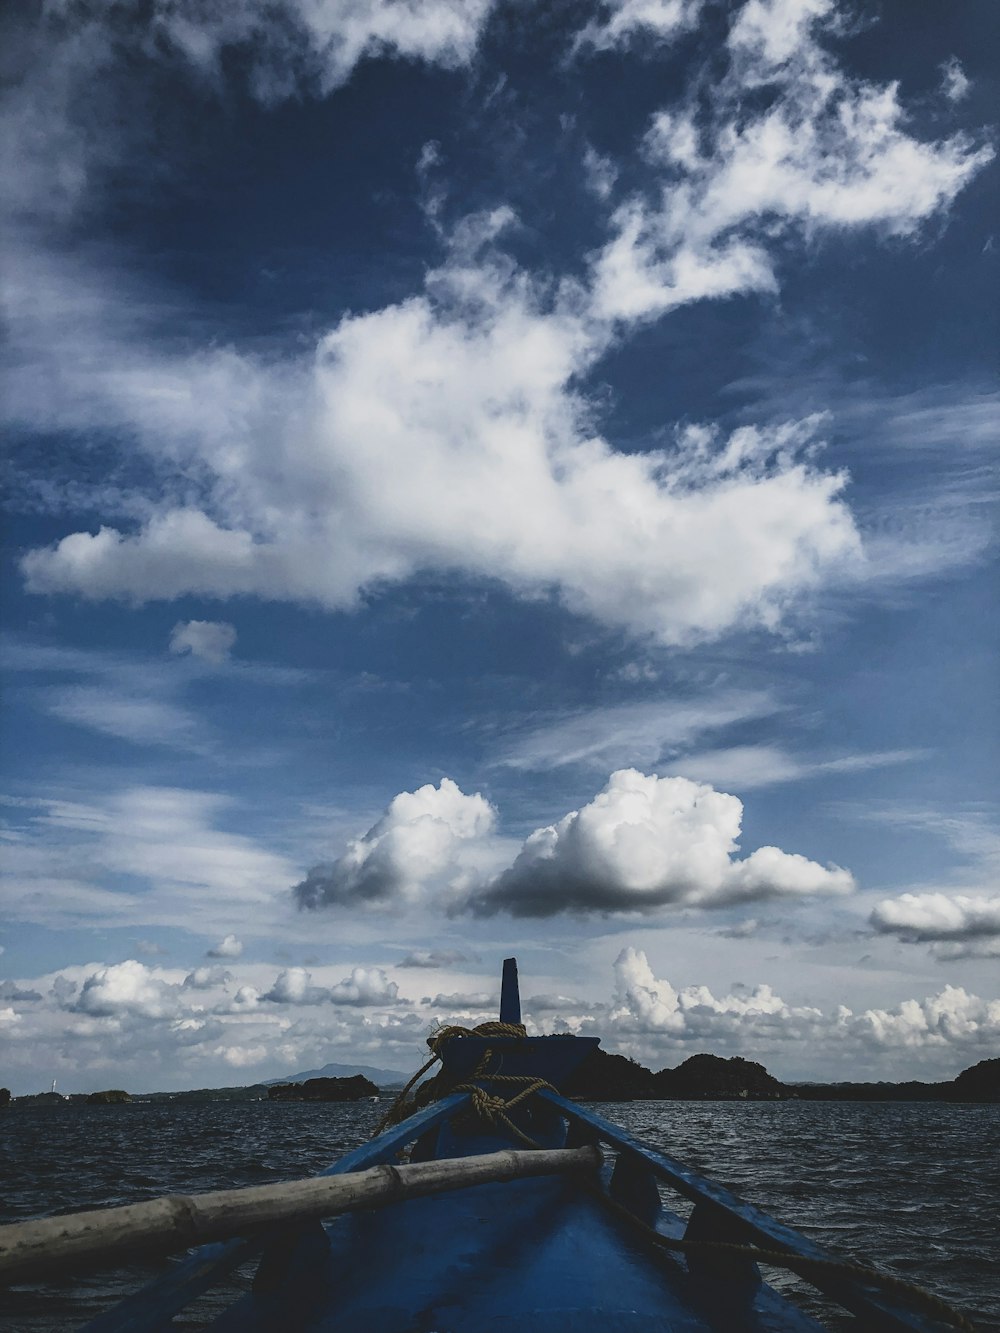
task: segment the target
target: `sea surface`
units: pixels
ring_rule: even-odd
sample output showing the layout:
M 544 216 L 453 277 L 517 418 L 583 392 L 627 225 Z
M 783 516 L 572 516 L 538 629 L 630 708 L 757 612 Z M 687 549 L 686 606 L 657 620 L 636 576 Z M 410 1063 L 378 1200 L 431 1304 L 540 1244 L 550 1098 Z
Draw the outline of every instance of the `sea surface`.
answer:
M 971 1316 L 982 1330 L 1000 1331 L 1000 1107 L 935 1103 L 786 1103 L 670 1102 L 594 1105 L 595 1111 L 711 1177 L 838 1253 L 880 1266 L 928 1288 Z M 161 1194 L 255 1185 L 310 1175 L 368 1138 L 384 1104 L 220 1103 L 65 1106 L 0 1113 L 0 1222 L 152 1198 Z M 163 1270 L 164 1264 L 145 1263 L 98 1275 L 0 1290 L 0 1328 L 6 1333 L 48 1333 L 75 1328 Z M 191 1330 L 208 1327 L 215 1313 L 249 1287 L 252 1266 L 178 1316 L 174 1327 Z M 829 1314 L 806 1295 L 807 1306 L 838 1330 L 854 1324 Z M 801 1283 L 771 1272 L 768 1279 L 790 1291 L 801 1292 Z

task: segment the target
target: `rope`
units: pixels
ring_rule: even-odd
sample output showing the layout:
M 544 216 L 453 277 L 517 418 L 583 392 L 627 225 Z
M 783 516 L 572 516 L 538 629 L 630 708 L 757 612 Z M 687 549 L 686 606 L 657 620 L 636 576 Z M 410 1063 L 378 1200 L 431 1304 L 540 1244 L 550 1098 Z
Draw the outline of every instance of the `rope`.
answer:
M 457 1037 L 525 1038 L 525 1026 L 491 1021 L 470 1029 L 455 1025 L 445 1027 L 426 1039 L 432 1053 L 426 1063 L 413 1075 L 375 1129 L 373 1137 L 427 1105 L 453 1092 L 468 1092 L 471 1112 L 489 1126 L 500 1125 L 534 1150 L 541 1146 L 518 1128 L 509 1117 L 510 1110 L 544 1087 L 556 1091 L 546 1080 L 525 1075 L 508 1075 L 486 1072 L 494 1052 L 488 1047 L 468 1082 L 450 1085 L 443 1077 L 443 1070 L 420 1086 L 412 1098 L 407 1099 L 411 1089 L 441 1059 L 444 1044 Z M 807 1281 L 835 1277 L 876 1286 L 878 1290 L 904 1297 L 916 1311 L 923 1312 L 964 1333 L 976 1333 L 975 1325 L 963 1314 L 916 1284 L 850 1261 L 809 1258 L 737 1243 L 675 1239 L 664 1236 L 597 1187 L 590 1187 L 604 1205 L 626 1218 L 659 1248 L 676 1252 L 726 1255 L 792 1271 Z M 518 1085 L 522 1090 L 506 1100 L 480 1086 L 484 1083 Z
M 494 1052 L 487 1048 L 468 1082 L 453 1084 L 443 1079 L 443 1070 L 421 1085 L 411 1099 L 408 1095 L 416 1083 L 441 1059 L 445 1044 L 456 1037 L 525 1038 L 525 1025 L 490 1021 L 471 1029 L 456 1025 L 446 1026 L 426 1039 L 431 1051 L 430 1058 L 410 1079 L 373 1132 L 373 1138 L 390 1126 L 397 1124 L 430 1103 L 452 1093 L 468 1092 L 471 1112 L 488 1126 L 501 1126 L 529 1147 L 537 1149 L 540 1145 L 521 1130 L 511 1119 L 509 1111 L 541 1089 L 557 1090 L 546 1080 L 528 1075 L 508 1075 L 487 1072 Z M 506 1099 L 480 1086 L 486 1082 L 494 1084 L 518 1085 L 521 1089 L 516 1095 Z
M 671 1238 L 664 1236 L 597 1187 L 590 1187 L 606 1207 L 626 1218 L 650 1240 L 663 1249 L 688 1253 L 703 1253 L 745 1258 L 753 1262 L 786 1269 L 811 1282 L 816 1278 L 843 1277 L 855 1282 L 871 1284 L 883 1291 L 904 1297 L 916 1311 L 925 1313 L 965 1333 L 977 1333 L 976 1327 L 965 1315 L 925 1289 L 904 1279 L 853 1262 L 833 1259 L 816 1259 L 729 1242 L 697 1241 Z

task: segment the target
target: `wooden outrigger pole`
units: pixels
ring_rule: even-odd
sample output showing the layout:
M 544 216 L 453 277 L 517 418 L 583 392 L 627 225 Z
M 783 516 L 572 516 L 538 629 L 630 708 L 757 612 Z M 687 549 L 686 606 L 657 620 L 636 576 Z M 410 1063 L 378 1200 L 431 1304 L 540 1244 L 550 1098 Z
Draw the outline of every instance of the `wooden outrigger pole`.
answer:
M 212 1241 L 251 1234 L 278 1224 L 301 1223 L 417 1197 L 488 1183 L 598 1168 L 601 1155 L 595 1147 L 529 1151 L 511 1150 L 397 1166 L 385 1164 L 364 1171 L 192 1195 L 172 1195 L 132 1205 L 56 1216 L 0 1227 L 0 1283 L 12 1283 L 52 1274 L 56 1269 L 106 1267 L 135 1254 L 167 1254 Z

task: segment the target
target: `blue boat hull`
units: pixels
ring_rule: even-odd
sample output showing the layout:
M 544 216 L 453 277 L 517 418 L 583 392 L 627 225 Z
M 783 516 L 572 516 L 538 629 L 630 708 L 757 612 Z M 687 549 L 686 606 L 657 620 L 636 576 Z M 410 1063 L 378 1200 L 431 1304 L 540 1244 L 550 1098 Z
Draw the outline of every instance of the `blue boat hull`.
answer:
M 213 1327 L 231 1333 L 272 1333 L 278 1329 L 328 1333 L 471 1333 L 493 1329 L 585 1333 L 643 1330 L 653 1333 L 701 1333 L 722 1328 L 817 1330 L 820 1326 L 789 1308 L 788 1318 L 776 1323 L 776 1298 L 764 1287 L 759 1311 L 717 1309 L 714 1318 L 697 1312 L 698 1297 L 680 1265 L 653 1254 L 638 1234 L 571 1178 L 540 1178 L 474 1187 L 443 1197 L 412 1200 L 385 1210 L 341 1218 L 325 1228 L 330 1247 L 317 1255 L 314 1236 L 302 1235 L 300 1254 L 287 1253 L 285 1278 L 276 1272 L 259 1284 L 271 1289 L 255 1292 L 230 1309 Z
M 511 1148 L 591 1148 L 574 1159 L 574 1174 L 540 1175 L 472 1185 L 280 1229 L 204 1247 L 163 1277 L 88 1325 L 88 1333 L 157 1333 L 195 1296 L 238 1265 L 260 1256 L 251 1290 L 212 1325 L 223 1333 L 470 1333 L 512 1329 L 567 1333 L 814 1333 L 823 1327 L 762 1281 L 757 1260 L 798 1271 L 835 1303 L 859 1318 L 857 1327 L 882 1333 L 934 1333 L 955 1323 L 914 1293 L 834 1256 L 681 1163 L 559 1095 L 552 1086 L 596 1045 L 596 1039 L 527 1036 L 517 1029 L 516 967 L 505 965 L 500 1024 L 483 1025 L 472 1034 L 450 1028 L 431 1042 L 443 1066 L 439 1081 L 399 1108 L 400 1122 L 332 1165 L 324 1175 L 343 1175 L 382 1165 L 477 1156 Z M 663 1201 L 667 1193 L 690 1206 L 684 1219 Z

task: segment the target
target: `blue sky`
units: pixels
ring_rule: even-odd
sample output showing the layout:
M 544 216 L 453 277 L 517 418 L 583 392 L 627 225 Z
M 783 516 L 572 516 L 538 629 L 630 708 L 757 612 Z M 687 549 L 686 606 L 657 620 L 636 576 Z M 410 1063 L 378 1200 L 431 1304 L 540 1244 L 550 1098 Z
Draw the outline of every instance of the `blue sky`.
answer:
M 410 1069 L 436 1020 L 476 1021 L 494 1010 L 500 958 L 517 952 L 532 1027 L 591 1033 L 658 1068 L 705 1049 L 762 1060 L 780 1078 L 945 1077 L 995 1052 L 1000 1031 L 996 677 L 996 37 L 991 5 L 834 4 L 832 0 L 615 0 L 602 6 L 302 1 L 224 7 L 54 4 L 7 20 L 11 81 L 2 107 L 5 207 L 4 865 L 0 1007 L 4 1080 L 14 1088 L 176 1087 L 252 1081 L 339 1059 Z

